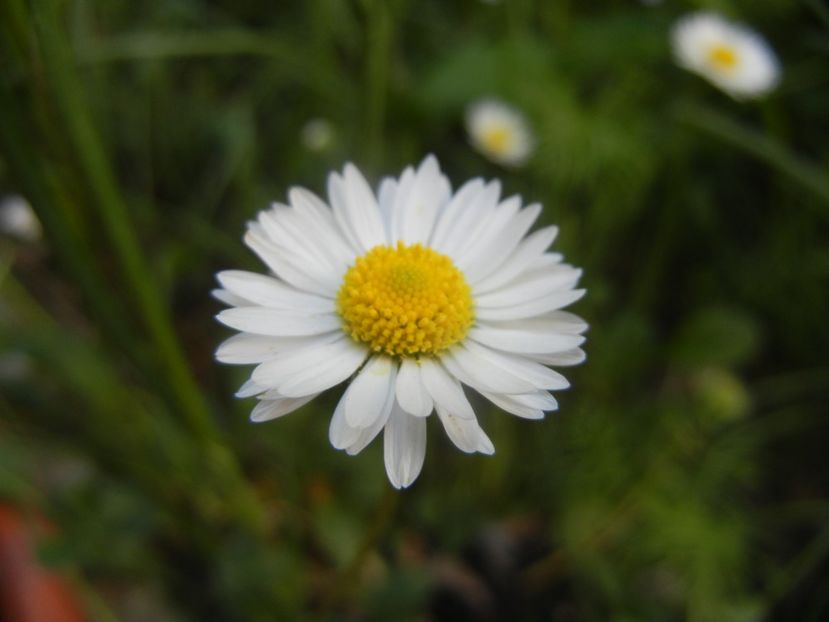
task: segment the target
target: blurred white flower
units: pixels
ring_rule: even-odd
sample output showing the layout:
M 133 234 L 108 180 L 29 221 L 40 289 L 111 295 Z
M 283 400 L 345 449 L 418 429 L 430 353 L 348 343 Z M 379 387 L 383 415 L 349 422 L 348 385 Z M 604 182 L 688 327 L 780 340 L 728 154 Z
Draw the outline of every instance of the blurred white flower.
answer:
M 275 204 L 250 224 L 244 241 L 274 273 L 269 276 L 236 270 L 220 272 L 215 296 L 232 307 L 216 316 L 222 323 L 241 332 L 218 347 L 216 356 L 221 363 L 258 365 L 236 396 L 259 398 L 250 419 L 264 421 L 280 417 L 303 406 L 324 391 L 351 378 L 333 414 L 328 434 L 332 445 L 354 456 L 384 430 L 385 468 L 393 487 L 408 487 L 421 471 L 426 449 L 426 419 L 434 410 L 450 438 L 462 452 L 492 454 L 495 447 L 480 426 L 462 385 L 466 385 L 502 409 L 522 418 L 539 419 L 558 406 L 550 391 L 569 387 L 565 377 L 549 368 L 582 362 L 585 321 L 561 309 L 580 298 L 585 290 L 575 289 L 582 271 L 562 262 L 562 255 L 547 251 L 558 230 L 549 226 L 526 235 L 542 209 L 537 203 L 522 209 L 520 197 L 501 198 L 499 181 L 470 180 L 454 193 L 432 155 L 416 169 L 408 167 L 399 178 L 383 178 L 376 195 L 353 164 L 328 176 L 328 203 L 303 188 L 292 188 L 288 204 Z
M 474 103 L 468 107 L 465 118 L 466 128 L 473 146 L 490 160 L 506 166 L 520 166 L 528 159 L 534 148 L 534 142 L 524 115 L 513 107 L 495 99 L 485 99 Z
M 28 201 L 20 195 L 10 195 L 3 198 L 0 202 L 0 231 L 21 240 L 30 242 L 40 239 L 42 232 L 41 224 Z
M 332 125 L 328 120 L 320 118 L 310 120 L 302 127 L 300 136 L 303 146 L 310 151 L 317 152 L 325 151 L 332 145 L 334 138 L 334 129 Z
M 682 17 L 672 29 L 672 43 L 676 62 L 682 67 L 703 77 L 736 99 L 760 97 L 773 89 L 779 81 L 781 67 L 774 52 L 760 35 L 741 25 L 730 22 L 718 14 L 707 12 L 701 12 Z

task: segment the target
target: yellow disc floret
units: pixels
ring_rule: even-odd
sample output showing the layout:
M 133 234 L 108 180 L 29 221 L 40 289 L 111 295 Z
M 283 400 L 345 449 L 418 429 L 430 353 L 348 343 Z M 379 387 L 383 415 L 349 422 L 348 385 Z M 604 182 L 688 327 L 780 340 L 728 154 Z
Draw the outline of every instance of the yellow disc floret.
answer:
M 486 130 L 483 134 L 481 140 L 485 148 L 496 155 L 503 155 L 508 151 L 511 146 L 512 140 L 512 133 L 509 128 L 501 126 L 495 126 Z
M 374 351 L 396 356 L 406 356 L 437 353 L 462 340 L 466 335 L 474 319 L 471 291 L 462 273 L 447 256 L 418 244 L 408 246 L 399 241 L 396 247 L 376 246 L 355 261 L 355 265 L 348 270 L 337 296 L 337 307 L 344 323 L 344 330 L 355 339 L 366 344 Z
M 734 69 L 738 63 L 738 58 L 737 54 L 733 48 L 727 45 L 721 44 L 712 47 L 708 54 L 708 59 L 711 65 L 718 68 L 726 71 Z

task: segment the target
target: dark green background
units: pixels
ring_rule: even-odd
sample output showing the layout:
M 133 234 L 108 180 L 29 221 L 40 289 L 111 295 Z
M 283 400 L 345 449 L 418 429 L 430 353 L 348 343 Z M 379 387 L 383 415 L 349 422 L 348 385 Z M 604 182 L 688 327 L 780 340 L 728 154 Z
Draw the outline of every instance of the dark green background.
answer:
M 819 0 L 678 2 L 506 0 L 494 6 L 475 1 L 3 0 L 0 16 L 0 191 L 27 196 L 45 226 L 45 241 L 34 245 L 0 240 L 0 496 L 9 504 L 49 516 L 58 529 L 41 544 L 44 561 L 68 577 L 93 620 L 358 620 L 817 621 L 829 618 L 829 420 L 829 330 L 829 10 Z M 560 397 L 561 409 L 540 422 L 523 421 L 475 403 L 497 449 L 494 457 L 462 455 L 432 420 L 424 471 L 412 489 L 397 494 L 387 484 L 378 441 L 356 459 L 330 448 L 326 434 L 337 391 L 284 419 L 259 426 L 246 421 L 252 403 L 231 398 L 250 370 L 217 366 L 211 352 L 230 333 L 212 319 L 221 307 L 208 296 L 217 269 L 263 269 L 240 242 L 245 221 L 298 183 L 322 194 L 327 172 L 352 159 L 374 181 L 435 153 L 456 187 L 471 176 L 500 177 L 507 191 L 544 204 L 541 221 L 562 227 L 557 249 L 585 270 L 586 297 L 572 309 L 589 320 L 586 364 L 565 372 L 575 385 Z M 760 30 L 782 58 L 783 82 L 762 102 L 738 103 L 672 62 L 668 33 L 677 16 L 702 7 L 715 8 Z M 539 145 L 527 167 L 500 170 L 471 150 L 463 130 L 463 109 L 481 96 L 498 96 L 525 111 Z M 331 120 L 336 139 L 325 152 L 311 152 L 300 143 L 301 127 L 314 116 Z

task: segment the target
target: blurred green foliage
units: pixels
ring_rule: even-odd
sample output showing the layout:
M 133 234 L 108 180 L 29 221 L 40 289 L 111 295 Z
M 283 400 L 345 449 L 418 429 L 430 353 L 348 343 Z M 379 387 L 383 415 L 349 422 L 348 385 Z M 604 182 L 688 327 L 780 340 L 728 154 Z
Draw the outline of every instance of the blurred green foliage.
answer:
M 336 0 L 285 2 L 170 0 L 4 0 L 0 14 L 0 191 L 21 193 L 36 207 L 47 237 L 35 245 L 0 239 L 0 499 L 48 516 L 59 528 L 43 545 L 43 561 L 72 576 L 92 619 L 155 620 L 566 620 L 818 621 L 829 616 L 828 336 L 829 296 L 829 12 L 819 1 L 640 2 Z M 543 222 L 561 225 L 560 250 L 585 270 L 588 295 L 575 309 L 590 321 L 587 364 L 569 371 L 575 385 L 545 422 L 521 422 L 476 403 L 498 451 L 493 458 L 460 455 L 433 425 L 424 473 L 412 489 L 396 494 L 386 483 L 378 442 L 354 459 L 329 448 L 326 431 L 336 395 L 327 396 L 281 421 L 255 427 L 246 420 L 251 403 L 231 398 L 248 370 L 219 368 L 211 356 L 225 332 L 212 319 L 219 306 L 207 296 L 216 269 L 261 269 L 239 240 L 246 220 L 297 183 L 322 192 L 327 171 L 352 159 L 376 180 L 434 152 L 456 185 L 477 174 L 501 177 L 507 191 L 544 204 Z M 667 33 L 679 14 L 698 8 L 717 9 L 763 32 L 782 58 L 785 79 L 777 91 L 760 103 L 735 102 L 672 63 Z M 470 150 L 462 125 L 464 107 L 484 95 L 502 98 L 527 113 L 538 147 L 525 169 L 501 170 Z M 333 140 L 321 150 L 304 147 L 301 128 L 314 117 L 330 122 Z

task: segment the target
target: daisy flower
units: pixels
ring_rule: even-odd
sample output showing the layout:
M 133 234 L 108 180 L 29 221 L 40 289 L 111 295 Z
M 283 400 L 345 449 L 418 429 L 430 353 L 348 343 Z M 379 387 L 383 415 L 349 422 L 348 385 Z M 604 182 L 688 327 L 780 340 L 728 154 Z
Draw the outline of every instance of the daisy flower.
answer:
M 774 52 L 760 35 L 741 25 L 730 22 L 718 14 L 707 12 L 702 12 L 682 17 L 674 27 L 672 33 L 672 44 L 676 61 L 682 67 L 703 77 L 736 99 L 760 97 L 773 89 L 779 81 L 780 69 L 778 60 Z
M 28 201 L 20 195 L 9 195 L 0 200 L 0 231 L 22 241 L 31 242 L 41 239 L 42 231 L 40 222 Z
M 492 99 L 483 99 L 469 106 L 465 116 L 466 128 L 471 142 L 475 149 L 494 162 L 506 166 L 519 166 L 525 163 L 534 149 L 534 143 L 525 117 L 516 109 L 502 102 Z
M 258 365 L 236 395 L 259 397 L 250 419 L 268 421 L 292 412 L 328 389 L 351 378 L 330 420 L 329 437 L 334 447 L 356 455 L 383 430 L 386 472 L 396 488 L 408 487 L 420 473 L 426 452 L 426 418 L 434 411 L 452 442 L 464 452 L 494 454 L 493 444 L 480 426 L 464 386 L 470 388 L 500 408 L 522 418 L 539 419 L 558 406 L 550 391 L 569 387 L 566 379 L 548 366 L 577 364 L 585 358 L 580 346 L 587 326 L 580 318 L 561 309 L 583 296 L 584 290 L 574 289 L 582 271 L 564 263 L 561 255 L 547 251 L 558 230 L 552 226 L 527 234 L 542 209 L 537 203 L 522 209 L 521 197 L 501 198 L 500 182 L 472 179 L 454 192 L 431 155 L 417 169 L 407 168 L 399 178 L 383 178 L 376 195 L 351 163 L 328 177 L 328 203 L 302 187 L 289 190 L 287 204 L 276 203 L 249 225 L 244 241 L 271 270 L 270 276 L 236 270 L 220 272 L 215 296 L 232 307 L 216 316 L 222 323 L 241 332 L 220 345 L 215 356 L 223 363 Z

